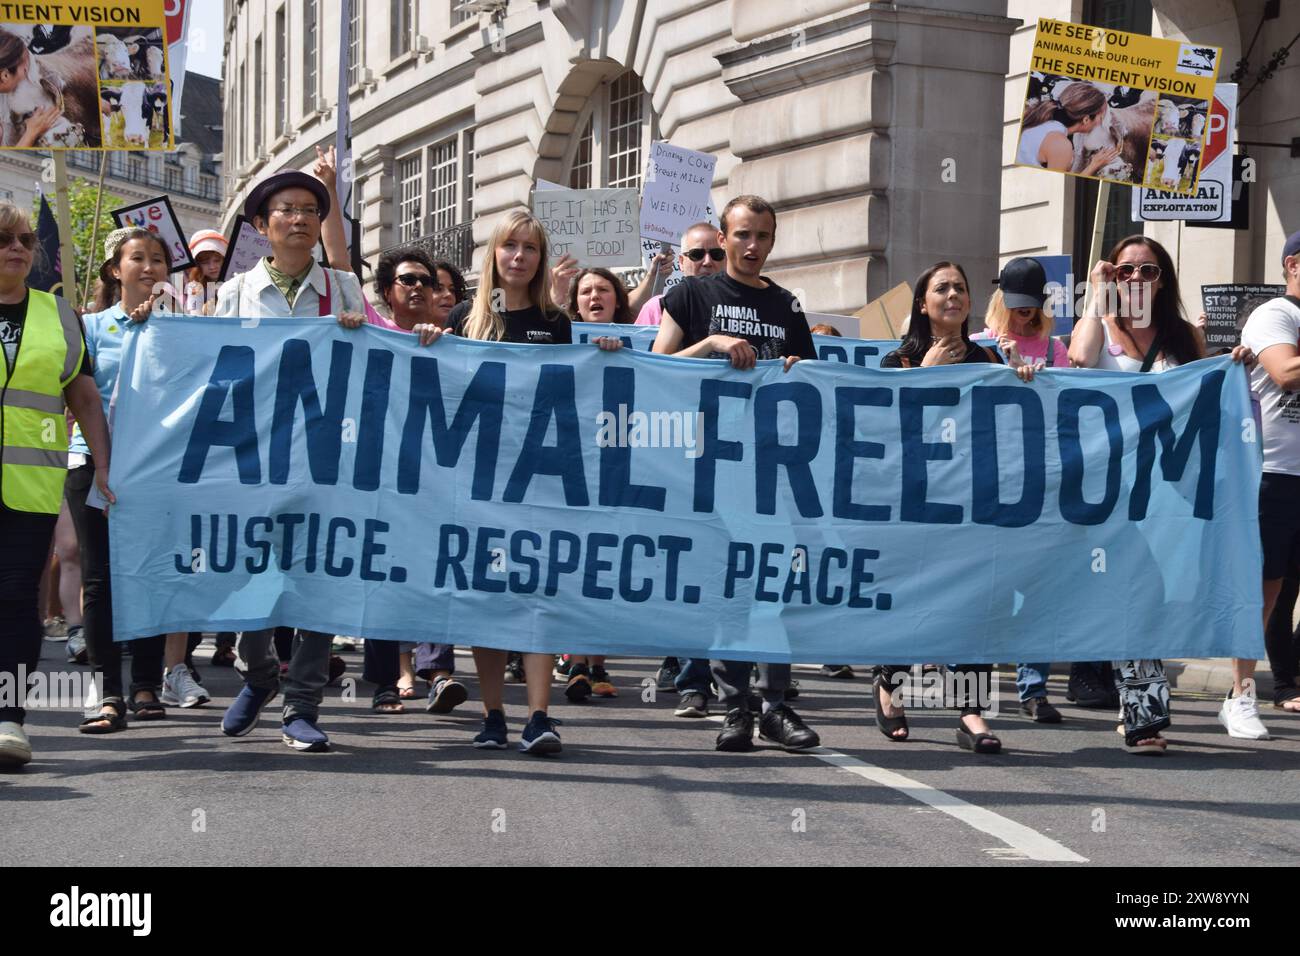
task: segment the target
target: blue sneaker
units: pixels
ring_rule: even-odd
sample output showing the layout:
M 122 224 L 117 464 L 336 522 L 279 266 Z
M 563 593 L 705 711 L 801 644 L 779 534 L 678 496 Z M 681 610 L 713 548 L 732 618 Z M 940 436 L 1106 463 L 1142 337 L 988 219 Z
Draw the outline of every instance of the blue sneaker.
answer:
M 316 725 L 315 721 L 304 716 L 295 716 L 284 723 L 282 741 L 292 749 L 302 752 L 325 752 L 330 749 L 329 738 Z
M 278 694 L 278 689 L 258 689 L 246 685 L 237 696 L 223 716 L 221 728 L 225 735 L 235 737 L 247 735 L 256 727 L 261 710 Z
M 561 749 L 560 737 L 554 728 L 560 721 L 549 717 L 545 712 L 539 710 L 534 712 L 523 732 L 519 746 L 522 752 L 539 755 L 559 753 Z
M 504 749 L 508 747 L 507 726 L 502 710 L 490 710 L 485 718 L 482 732 L 473 739 L 473 746 L 480 749 Z

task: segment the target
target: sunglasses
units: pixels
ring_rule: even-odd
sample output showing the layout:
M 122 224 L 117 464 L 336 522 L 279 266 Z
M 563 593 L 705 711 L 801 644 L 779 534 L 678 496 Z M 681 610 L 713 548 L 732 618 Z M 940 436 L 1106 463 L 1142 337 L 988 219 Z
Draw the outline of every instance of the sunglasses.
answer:
M 1118 278 L 1123 281 L 1127 281 L 1133 277 L 1135 273 L 1145 282 L 1155 282 L 1161 275 L 1161 269 L 1158 265 L 1151 263 L 1146 263 L 1139 266 L 1128 264 L 1118 266 L 1115 271 Z
M 699 248 L 691 249 L 682 253 L 694 262 L 701 262 L 707 254 L 709 258 L 716 262 L 722 261 L 725 255 L 724 251 L 718 247 L 714 247 L 707 249 Z
M 16 238 L 25 250 L 31 251 L 35 249 L 38 243 L 38 239 L 35 233 L 30 232 L 20 233 L 15 233 L 7 231 L 0 231 L 0 249 L 9 247 Z
M 395 276 L 395 282 L 410 288 L 420 285 L 428 289 L 436 288 L 437 282 L 432 276 L 420 274 L 405 273 Z
M 312 206 L 305 206 L 285 205 L 271 209 L 272 213 L 287 217 L 293 217 L 302 216 L 311 219 L 315 219 L 320 217 L 320 208 Z

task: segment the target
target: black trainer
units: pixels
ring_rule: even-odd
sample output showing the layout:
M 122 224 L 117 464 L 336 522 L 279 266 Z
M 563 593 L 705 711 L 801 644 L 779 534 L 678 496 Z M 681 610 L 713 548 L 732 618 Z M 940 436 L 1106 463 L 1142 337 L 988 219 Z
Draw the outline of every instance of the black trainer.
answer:
M 1103 683 L 1096 667 L 1090 663 L 1072 664 L 1067 687 L 1066 699 L 1083 708 L 1106 708 L 1118 705 L 1117 694 L 1112 686 L 1108 688 Z
M 1020 711 L 1022 715 L 1040 723 L 1060 723 L 1063 715 L 1044 697 L 1039 698 L 1032 698 L 1020 703 Z
M 729 711 L 726 716 L 723 727 L 716 739 L 715 751 L 740 752 L 753 750 L 754 716 L 748 709 L 738 707 Z
M 759 723 L 760 737 L 779 744 L 788 751 L 795 751 L 808 749 L 821 745 L 819 735 L 805 724 L 802 720 L 791 708 L 783 704 L 772 708 L 763 714 Z

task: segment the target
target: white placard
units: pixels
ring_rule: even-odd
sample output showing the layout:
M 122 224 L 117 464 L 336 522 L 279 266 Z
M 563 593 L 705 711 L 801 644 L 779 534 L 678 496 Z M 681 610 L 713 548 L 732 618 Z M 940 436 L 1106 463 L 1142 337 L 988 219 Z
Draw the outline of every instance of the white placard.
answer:
M 653 142 L 651 147 L 643 194 L 640 221 L 640 237 L 666 242 L 677 248 L 685 231 L 692 225 L 701 221 L 715 222 L 710 193 L 716 160 L 714 155 L 673 146 L 666 142 Z
M 534 190 L 532 213 L 545 224 L 553 262 L 565 255 L 573 256 L 581 267 L 619 268 L 641 264 L 640 246 L 636 232 L 638 201 L 637 190 L 630 188 L 581 190 L 558 188 Z

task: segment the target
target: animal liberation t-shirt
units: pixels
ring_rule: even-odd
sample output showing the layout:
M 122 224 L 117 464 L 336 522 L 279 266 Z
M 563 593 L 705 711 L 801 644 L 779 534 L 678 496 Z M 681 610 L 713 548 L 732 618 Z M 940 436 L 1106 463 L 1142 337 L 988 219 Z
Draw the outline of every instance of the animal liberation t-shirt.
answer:
M 1300 476 L 1300 393 L 1281 389 L 1261 364 L 1257 363 L 1250 372 L 1251 389 L 1260 403 L 1263 445 L 1263 472 Z M 1284 296 L 1264 303 L 1254 310 L 1243 327 L 1241 342 L 1259 356 L 1273 345 L 1300 346 L 1300 299 Z
M 539 307 L 531 306 L 520 310 L 508 310 L 500 312 L 505 324 L 505 333 L 502 341 L 529 344 L 573 344 L 570 319 L 563 311 L 552 310 L 545 317 Z M 466 301 L 455 305 L 448 318 L 448 325 L 455 335 L 464 336 L 472 302 Z
M 761 289 L 740 283 L 724 272 L 706 277 L 687 277 L 663 295 L 662 308 L 684 332 L 683 349 L 716 335 L 744 339 L 755 348 L 758 359 L 774 359 L 793 355 L 805 359 L 816 359 L 816 354 L 806 316 L 797 297 L 765 277 L 768 286 Z M 715 352 L 708 357 L 725 358 L 725 353 Z

